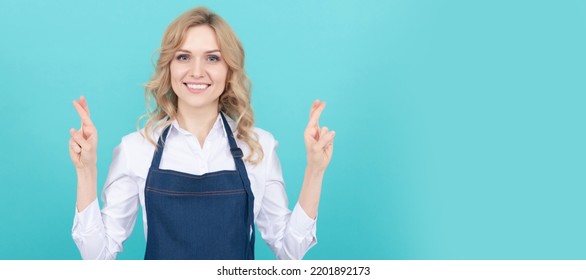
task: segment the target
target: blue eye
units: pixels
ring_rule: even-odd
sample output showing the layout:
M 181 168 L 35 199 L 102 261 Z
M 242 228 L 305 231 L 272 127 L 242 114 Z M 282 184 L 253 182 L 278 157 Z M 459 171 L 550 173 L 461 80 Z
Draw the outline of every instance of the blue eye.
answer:
M 216 62 L 220 61 L 220 58 L 218 56 L 212 55 L 210 56 L 208 56 L 208 61 L 212 62 Z
M 178 55 L 176 59 L 180 61 L 185 61 L 189 60 L 189 56 L 184 54 L 179 54 L 181 55 Z

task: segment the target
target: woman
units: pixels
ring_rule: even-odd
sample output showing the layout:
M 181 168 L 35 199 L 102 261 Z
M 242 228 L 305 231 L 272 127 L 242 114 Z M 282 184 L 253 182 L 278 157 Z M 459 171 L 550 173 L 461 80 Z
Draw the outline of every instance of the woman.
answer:
M 250 105 L 250 85 L 244 70 L 244 51 L 234 32 L 222 18 L 202 6 L 188 11 L 173 21 L 165 31 L 154 76 L 146 86 L 147 105 L 152 97 L 157 107 L 148 114 L 149 118 L 143 130 L 125 136 L 116 148 L 102 195 L 103 207 L 100 211 L 97 199 L 97 131 L 91 120 L 87 101 L 82 97 L 72 103 L 83 121 L 80 130 L 71 129 L 69 147 L 71 158 L 76 168 L 78 180 L 77 195 L 77 206 L 72 235 L 84 259 L 114 259 L 133 229 L 140 203 L 142 207 L 147 246 L 144 259 L 254 259 L 255 224 L 264 239 L 279 259 L 300 259 L 316 243 L 315 226 L 323 176 L 332 155 L 334 132 L 317 124 L 326 103 L 316 100 L 311 106 L 310 119 L 304 134 L 307 156 L 307 166 L 299 199 L 293 211 L 289 210 L 279 161 L 276 154 L 277 142 L 270 133 L 255 127 L 252 109 Z

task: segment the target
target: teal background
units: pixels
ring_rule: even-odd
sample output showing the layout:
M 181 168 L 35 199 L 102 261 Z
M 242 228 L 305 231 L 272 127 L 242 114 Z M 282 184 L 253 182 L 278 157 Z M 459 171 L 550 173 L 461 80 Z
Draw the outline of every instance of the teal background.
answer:
M 311 103 L 316 97 L 329 103 L 320 123 L 337 131 L 334 158 L 325 177 L 318 223 L 318 244 L 308 252 L 305 259 L 586 259 L 586 134 L 584 127 L 586 112 L 586 1 L 461 1 L 457 0 L 325 1 L 152 1 L 26 1 L 4 0 L 0 2 L 0 58 L 1 120 L 0 259 L 80 259 L 71 235 L 77 179 L 68 155 L 68 129 L 80 125 L 71 101 L 81 95 L 87 96 L 99 134 L 99 187 L 101 192 L 113 150 L 123 135 L 134 132 L 136 119 L 145 111 L 142 86 L 152 74 L 151 54 L 159 45 L 163 30 L 177 15 L 194 6 L 206 5 L 224 17 L 234 28 L 246 48 L 248 72 L 253 82 L 253 100 L 258 126 L 272 132 L 280 142 L 279 152 L 292 208 L 297 199 L 306 162 L 302 136 Z M 144 253 L 144 235 L 140 221 L 119 259 L 141 259 Z M 275 258 L 263 242 L 258 242 L 257 255 L 261 260 Z

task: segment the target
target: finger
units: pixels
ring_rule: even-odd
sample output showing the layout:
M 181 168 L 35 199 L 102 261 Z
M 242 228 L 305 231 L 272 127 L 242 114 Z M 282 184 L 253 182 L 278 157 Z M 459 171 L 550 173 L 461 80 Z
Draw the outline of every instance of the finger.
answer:
M 319 119 L 326 105 L 326 103 L 325 102 L 321 102 L 320 104 L 315 110 L 310 118 L 308 125 L 309 126 L 319 127 Z
M 327 153 L 329 153 L 330 157 L 333 155 L 334 144 L 334 140 L 336 139 L 332 138 L 333 139 L 329 142 L 328 143 L 325 148 Z
M 321 147 L 318 149 L 328 149 L 332 148 L 333 144 L 333 140 L 335 136 L 335 132 L 329 132 L 318 142 L 317 146 Z
M 82 108 L 89 114 L 87 115 L 91 115 L 90 112 L 87 102 L 87 101 L 84 96 L 81 96 L 79 102 L 81 106 L 82 104 Z
M 310 117 L 314 114 L 313 113 L 320 103 L 320 102 L 317 98 L 312 104 L 310 111 L 310 113 L 309 117 L 312 118 Z
M 70 130 L 70 134 L 75 143 L 80 146 L 83 150 L 89 150 L 91 147 L 88 141 L 85 140 L 82 135 L 81 131 L 75 131 L 75 129 L 71 128 Z
M 326 144 L 326 148 L 331 148 L 333 147 L 334 139 L 333 137 L 332 140 Z M 335 136 L 335 132 L 333 132 L 334 134 L 334 138 Z
M 325 103 L 325 102 L 317 100 L 316 99 L 312 105 L 312 107 L 310 113 L 310 120 L 311 118 L 314 114 L 317 109 L 324 103 Z
M 314 146 L 313 144 L 315 150 L 321 150 L 323 146 L 324 145 L 320 144 L 320 141 L 323 137 L 327 133 L 328 129 L 327 127 L 323 127 L 319 129 L 316 129 L 314 138 L 315 142 Z
M 317 144 L 320 148 L 327 148 L 332 142 L 335 136 L 335 131 L 325 131 L 324 133 L 320 135 L 320 138 Z
M 324 148 L 326 152 L 330 154 L 330 157 L 332 153 L 333 155 L 333 151 L 334 141 L 336 139 L 332 138 L 332 140 L 327 143 Z
M 77 146 L 73 140 L 73 139 L 70 138 L 69 145 L 69 150 L 70 158 L 74 163 L 75 164 L 78 162 L 80 157 L 79 158 L 80 153 L 77 153 L 74 148 L 74 146 Z
M 82 134 L 84 138 L 85 139 L 89 141 L 93 136 L 97 134 L 97 132 L 94 126 L 85 125 L 82 125 L 82 126 L 79 130 Z
M 69 144 L 71 150 L 76 154 L 77 154 L 81 153 L 81 147 L 76 143 L 75 142 L 73 139 L 70 139 Z
M 84 110 L 80 103 L 76 100 L 75 101 L 74 99 L 73 104 L 81 119 L 83 125 L 92 125 L 93 127 L 93 124 L 89 116 L 89 113 Z

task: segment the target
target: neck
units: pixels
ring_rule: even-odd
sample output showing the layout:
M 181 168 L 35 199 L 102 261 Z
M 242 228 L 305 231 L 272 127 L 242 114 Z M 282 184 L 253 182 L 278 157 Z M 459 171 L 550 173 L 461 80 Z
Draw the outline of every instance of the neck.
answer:
M 219 111 L 217 106 L 210 106 L 207 108 L 199 108 L 196 110 L 182 106 L 183 104 L 179 103 L 178 105 L 177 120 L 181 128 L 185 129 L 197 137 L 197 138 L 202 145 L 210 131 L 217 119 Z

